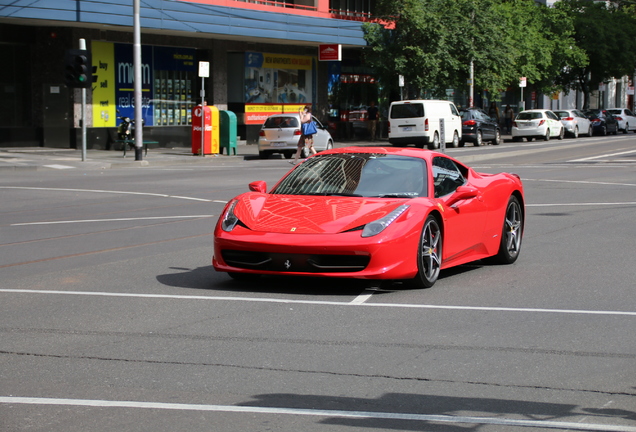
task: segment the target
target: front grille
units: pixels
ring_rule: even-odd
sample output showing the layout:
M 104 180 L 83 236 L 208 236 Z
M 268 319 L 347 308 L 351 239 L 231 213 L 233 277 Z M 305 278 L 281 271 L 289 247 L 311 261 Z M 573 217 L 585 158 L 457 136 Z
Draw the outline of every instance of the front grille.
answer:
M 228 265 L 239 268 L 257 270 L 296 273 L 332 273 L 355 272 L 364 270 L 370 261 L 370 256 L 366 255 L 333 255 L 311 254 L 294 254 L 259 252 L 231 250 L 223 250 L 222 255 L 223 259 Z

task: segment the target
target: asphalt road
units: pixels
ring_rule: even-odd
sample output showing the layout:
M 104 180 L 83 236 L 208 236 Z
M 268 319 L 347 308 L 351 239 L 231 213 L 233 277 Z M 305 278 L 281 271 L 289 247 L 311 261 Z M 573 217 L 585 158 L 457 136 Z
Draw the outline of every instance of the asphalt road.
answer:
M 203 164 L 94 170 L 0 171 L 0 429 L 4 431 L 418 431 L 483 432 L 549 430 L 636 431 L 636 267 L 634 257 L 636 226 L 636 134 L 452 149 L 447 152 L 482 172 L 512 171 L 521 175 L 526 189 L 527 223 L 520 259 L 512 266 L 488 266 L 478 262 L 444 272 L 433 288 L 425 290 L 387 289 L 356 281 L 295 278 L 264 278 L 255 284 L 239 283 L 210 268 L 213 226 L 226 200 L 244 191 L 253 179 L 272 183 L 291 167 L 286 159 L 239 159 Z

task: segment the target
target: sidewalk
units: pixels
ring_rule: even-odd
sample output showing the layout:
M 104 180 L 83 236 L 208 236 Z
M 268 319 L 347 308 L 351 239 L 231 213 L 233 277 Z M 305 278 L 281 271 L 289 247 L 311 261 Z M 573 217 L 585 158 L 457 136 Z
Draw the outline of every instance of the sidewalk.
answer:
M 150 149 L 141 161 L 136 161 L 134 151 L 128 151 L 125 158 L 122 151 L 86 150 L 86 160 L 82 161 L 82 150 L 56 148 L 34 147 L 0 147 L 0 173 L 10 170 L 50 170 L 83 169 L 100 170 L 118 168 L 153 167 L 180 164 L 216 164 L 237 158 L 245 160 L 258 159 L 258 146 L 254 144 L 237 144 L 237 155 L 222 154 L 205 156 L 193 155 L 189 147 Z M 336 148 L 351 146 L 391 146 L 385 138 L 374 142 L 362 140 L 343 141 L 334 143 Z M 511 137 L 507 135 L 501 137 L 507 142 Z M 471 147 L 471 143 L 467 143 L 466 147 Z
M 237 144 L 237 154 L 228 155 L 226 151 L 222 154 L 201 156 L 193 155 L 190 147 L 148 149 L 148 154 L 143 156 L 141 161 L 135 161 L 135 150 L 128 150 L 125 158 L 122 151 L 109 150 L 111 151 L 87 149 L 86 154 L 86 160 L 82 161 L 82 150 L 56 148 L 34 147 L 0 147 L 0 172 L 7 172 L 7 170 L 53 170 L 76 169 L 101 169 L 147 167 L 153 167 L 180 164 L 213 164 L 238 158 L 243 160 L 258 159 L 258 146 L 254 144 Z M 368 141 L 349 141 L 336 143 L 335 147 L 378 145 L 388 144 L 387 140 L 374 142 Z

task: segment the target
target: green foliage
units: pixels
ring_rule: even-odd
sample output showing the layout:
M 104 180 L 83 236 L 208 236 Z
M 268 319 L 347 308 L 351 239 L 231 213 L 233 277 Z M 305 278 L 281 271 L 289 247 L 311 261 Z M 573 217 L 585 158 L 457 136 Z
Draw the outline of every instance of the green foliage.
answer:
M 636 17 L 629 8 L 623 7 L 607 6 L 604 2 L 598 3 L 581 0 L 561 0 L 554 8 L 572 16 L 574 24 L 574 38 L 576 46 L 587 54 L 588 62 L 572 63 L 563 69 L 562 73 L 554 81 L 566 88 L 582 91 L 585 95 L 584 108 L 588 105 L 590 91 L 595 90 L 599 83 L 607 81 L 612 78 L 627 75 L 632 75 L 636 66 Z
M 584 90 L 589 84 L 632 73 L 636 64 L 636 9 L 633 2 L 619 1 L 608 8 L 604 2 L 596 3 L 583 0 L 564 0 L 557 2 L 553 8 L 537 5 L 534 0 L 378 0 L 378 11 L 395 24 L 393 29 L 388 29 L 378 24 L 365 24 L 364 29 L 368 46 L 365 50 L 365 59 L 370 66 L 374 67 L 386 87 L 397 89 L 398 75 L 404 75 L 410 96 L 440 96 L 447 87 L 466 90 L 471 60 L 474 65 L 476 88 L 491 90 L 496 98 L 499 91 L 517 83 L 519 78 L 525 76 L 534 87 L 545 93 L 571 89 Z

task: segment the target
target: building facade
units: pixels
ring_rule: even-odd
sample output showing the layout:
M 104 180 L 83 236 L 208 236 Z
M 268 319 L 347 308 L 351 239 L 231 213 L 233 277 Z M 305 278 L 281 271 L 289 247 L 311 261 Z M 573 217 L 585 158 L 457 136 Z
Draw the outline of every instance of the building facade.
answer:
M 192 108 L 202 102 L 202 88 L 206 103 L 236 113 L 239 134 L 244 141 L 255 142 L 264 116 L 278 111 L 296 109 L 300 105 L 311 104 L 319 118 L 328 119 L 331 110 L 327 92 L 335 71 L 347 75 L 347 68 L 354 72 L 365 43 L 361 23 L 372 18 L 375 0 L 283 0 L 279 1 L 203 0 L 143 0 L 140 9 L 142 55 L 142 95 L 144 136 L 164 147 L 190 146 Z M 0 146 L 36 146 L 76 148 L 79 140 L 82 114 L 86 117 L 88 148 L 114 149 L 119 116 L 134 117 L 133 18 L 133 0 L 18 0 L 0 2 L 0 52 L 5 63 L 0 75 Z M 64 85 L 64 58 L 66 50 L 79 48 L 79 39 L 84 39 L 92 57 L 94 83 L 87 93 L 86 112 L 82 113 L 81 91 Z M 342 49 L 342 61 L 319 61 L 319 46 L 329 44 Z M 210 62 L 210 78 L 198 77 L 198 64 L 202 61 Z

